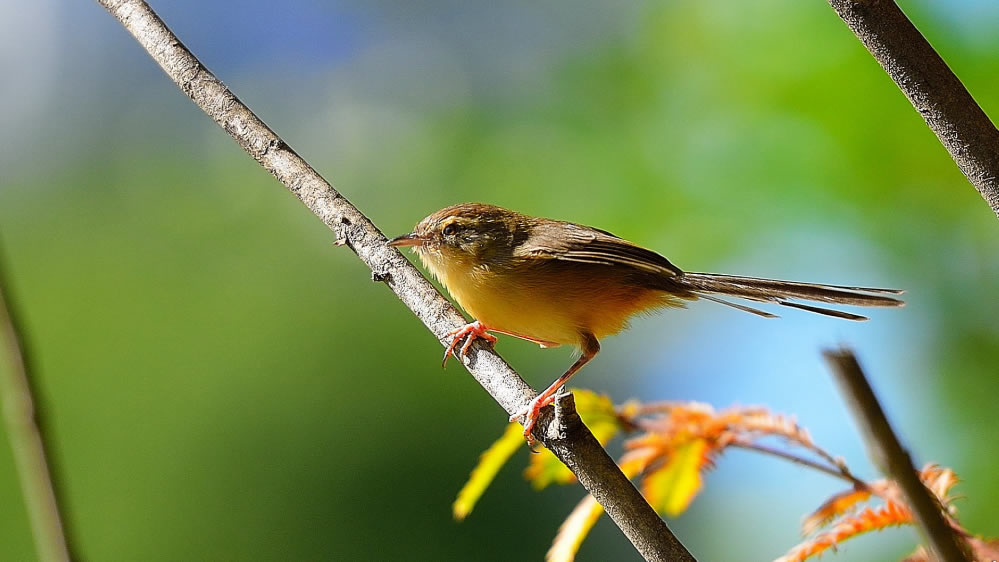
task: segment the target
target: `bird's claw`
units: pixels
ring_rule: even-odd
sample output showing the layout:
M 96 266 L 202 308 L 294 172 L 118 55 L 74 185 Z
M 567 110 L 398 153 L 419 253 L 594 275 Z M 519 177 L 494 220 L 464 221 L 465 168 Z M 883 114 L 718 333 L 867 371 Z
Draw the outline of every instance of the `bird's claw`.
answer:
M 492 344 L 497 343 L 497 338 L 488 332 L 489 328 L 477 321 L 474 321 L 454 330 L 445 335 L 445 338 L 452 338 L 451 342 L 446 350 L 442 360 L 442 368 L 446 366 L 447 362 L 452 355 L 465 357 L 476 339 L 483 339 Z M 465 339 L 465 343 L 459 349 L 458 346 Z
M 517 421 L 524 427 L 524 431 L 523 435 L 529 446 L 533 448 L 535 439 L 532 433 L 538 419 L 541 409 L 553 402 L 553 396 L 539 395 L 524 408 L 512 415 L 508 420 L 512 422 Z

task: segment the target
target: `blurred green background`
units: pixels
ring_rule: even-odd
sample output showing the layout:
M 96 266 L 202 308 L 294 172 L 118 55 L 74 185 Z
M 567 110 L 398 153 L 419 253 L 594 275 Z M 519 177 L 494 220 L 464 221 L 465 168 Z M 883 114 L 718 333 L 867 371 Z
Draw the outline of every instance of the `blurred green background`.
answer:
M 707 303 L 637 320 L 631 332 L 604 342 L 604 352 L 574 382 L 614 397 L 761 404 L 791 414 L 864 477 L 877 478 L 819 353 L 824 346 L 854 345 L 917 463 L 937 461 L 958 471 L 961 519 L 973 532 L 999 536 L 996 471 L 999 334 L 999 231 L 995 217 L 900 93 L 825 2 L 443 2 L 201 2 L 174 0 L 151 3 L 182 40 L 252 108 L 390 236 L 406 232 L 423 216 L 449 203 L 479 200 L 604 228 L 658 250 L 685 269 L 908 289 L 906 309 L 873 311 L 871 323 L 853 324 L 791 311 L 772 322 Z M 536 493 L 519 477 L 528 453 L 516 456 L 465 523 L 451 521 L 450 504 L 480 452 L 502 432 L 506 416 L 455 362 L 441 373 L 438 343 L 330 232 L 183 96 L 121 27 L 95 3 L 0 2 L 0 104 L 0 236 L 14 295 L 25 319 L 68 493 L 67 507 L 86 560 L 539 559 L 582 490 L 573 486 Z M 799 519 L 843 486 L 823 475 L 743 451 L 722 457 L 690 511 L 670 523 L 700 560 L 769 560 L 797 543 Z M 999 106 L 999 6 L 984 0 L 903 1 L 902 5 L 989 113 Z M 0 451 L 0 559 L 31 560 L 34 554 L 5 436 Z M 504 337 L 497 348 L 538 388 L 569 365 L 569 350 L 546 351 Z M 903 528 L 850 541 L 834 560 L 895 560 L 913 547 L 917 535 Z M 583 546 L 580 560 L 632 560 L 638 555 L 606 519 Z

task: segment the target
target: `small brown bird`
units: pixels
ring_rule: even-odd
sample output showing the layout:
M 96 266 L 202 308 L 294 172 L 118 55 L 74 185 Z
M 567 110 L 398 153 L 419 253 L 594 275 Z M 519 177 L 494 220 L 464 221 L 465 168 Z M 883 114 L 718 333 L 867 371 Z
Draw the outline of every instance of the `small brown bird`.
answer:
M 799 300 L 857 306 L 902 306 L 902 301 L 887 295 L 901 294 L 901 290 L 826 285 L 683 271 L 661 255 L 601 230 L 564 221 L 533 217 L 487 204 L 467 203 L 444 208 L 423 219 L 412 232 L 387 242 L 394 247 L 412 246 L 425 265 L 475 321 L 447 335 L 453 339 L 443 359 L 458 351 L 464 356 L 476 338 L 497 342 L 491 331 L 529 340 L 545 348 L 564 344 L 577 346 L 582 353 L 578 360 L 524 410 L 510 417 L 511 421 L 521 418 L 528 441 L 541 409 L 552 402 L 555 392 L 600 351 L 599 340 L 627 328 L 628 319 L 638 313 L 666 307 L 684 307 L 686 301 L 705 299 L 768 318 L 777 316 L 759 309 L 720 299 L 717 294 L 759 302 L 766 302 L 850 320 L 868 320 L 856 314 L 795 302 Z

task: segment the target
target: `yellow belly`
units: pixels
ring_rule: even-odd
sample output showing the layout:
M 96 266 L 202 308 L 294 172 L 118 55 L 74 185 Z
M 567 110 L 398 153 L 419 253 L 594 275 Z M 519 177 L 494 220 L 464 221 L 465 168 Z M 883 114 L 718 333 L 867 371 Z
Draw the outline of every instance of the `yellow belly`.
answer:
M 540 341 L 569 345 L 579 345 L 583 340 L 583 334 L 591 334 L 598 339 L 618 332 L 625 328 L 630 317 L 639 312 L 666 306 L 682 306 L 682 301 L 662 291 L 645 288 L 611 279 L 582 276 L 575 271 L 568 271 L 561 280 L 556 272 L 545 271 L 540 275 L 522 271 L 513 275 L 473 269 L 461 271 L 442 271 L 438 276 L 453 297 L 472 317 L 490 328 Z
M 547 291 L 512 287 L 497 287 L 490 283 L 456 284 L 451 294 L 473 318 L 492 328 L 542 341 L 575 345 L 580 341 L 580 330 L 588 323 L 564 305 L 564 299 L 558 299 Z

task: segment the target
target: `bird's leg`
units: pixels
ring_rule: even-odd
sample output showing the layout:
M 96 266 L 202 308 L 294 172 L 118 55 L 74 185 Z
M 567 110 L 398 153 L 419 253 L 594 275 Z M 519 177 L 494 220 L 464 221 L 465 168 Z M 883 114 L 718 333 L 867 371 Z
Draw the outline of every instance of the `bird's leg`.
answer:
M 522 417 L 521 423 L 524 427 L 524 436 L 530 445 L 534 440 L 532 434 L 533 429 L 536 424 L 541 409 L 552 403 L 557 390 L 567 383 L 569 379 L 587 363 L 594 358 L 601 348 L 597 340 L 591 333 L 583 334 L 582 354 L 570 368 L 545 390 L 529 403 L 527 407 L 510 417 L 510 421 L 516 421 Z
M 449 357 L 457 352 L 463 357 L 467 355 L 468 351 L 475 340 L 479 338 L 483 339 L 491 343 L 496 343 L 497 338 L 489 333 L 490 328 L 478 321 L 474 321 L 450 332 L 444 336 L 453 338 L 444 355 L 442 362 L 442 368 L 446 366 Z M 459 351 L 458 346 L 462 340 L 466 340 Z
M 475 339 L 480 338 L 484 339 L 491 343 L 496 343 L 497 338 L 488 332 L 495 332 L 508 335 L 534 343 L 543 348 L 559 347 L 560 343 L 537 339 L 532 337 L 487 326 L 478 321 L 474 321 L 450 332 L 445 336 L 453 338 L 443 358 L 442 366 L 445 366 L 450 356 L 455 353 L 458 345 L 463 339 L 468 338 L 459 350 L 462 357 L 466 355 Z
M 537 344 L 542 348 L 551 348 L 560 346 L 560 344 L 552 341 L 542 340 L 513 332 L 492 328 L 491 331 L 511 336 Z

